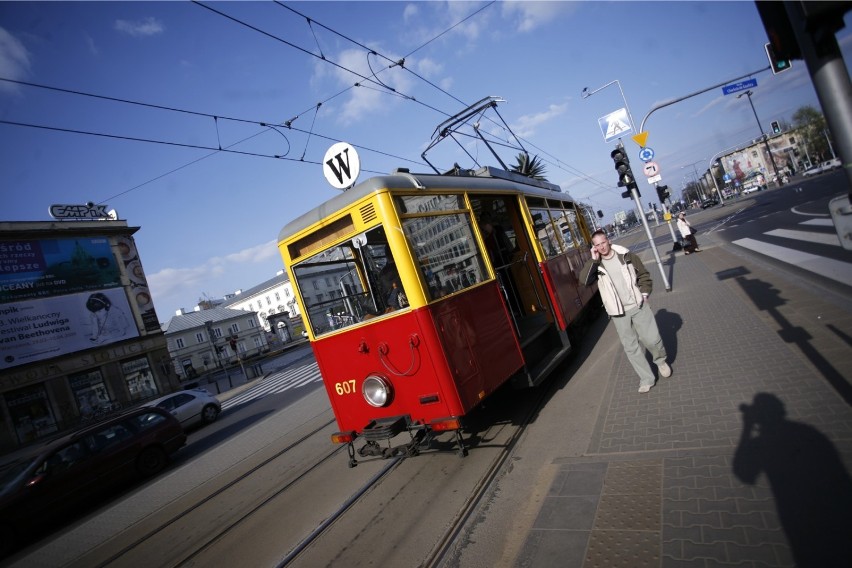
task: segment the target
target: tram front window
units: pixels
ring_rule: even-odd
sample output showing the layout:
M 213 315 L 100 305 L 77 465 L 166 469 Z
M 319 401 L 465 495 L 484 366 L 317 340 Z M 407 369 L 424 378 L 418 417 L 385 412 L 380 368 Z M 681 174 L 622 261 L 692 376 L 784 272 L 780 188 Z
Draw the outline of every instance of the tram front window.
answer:
M 293 269 L 312 329 L 317 336 L 353 325 L 374 317 L 408 306 L 407 297 L 388 249 L 383 229 L 377 227 L 340 244 L 326 249 L 298 263 Z

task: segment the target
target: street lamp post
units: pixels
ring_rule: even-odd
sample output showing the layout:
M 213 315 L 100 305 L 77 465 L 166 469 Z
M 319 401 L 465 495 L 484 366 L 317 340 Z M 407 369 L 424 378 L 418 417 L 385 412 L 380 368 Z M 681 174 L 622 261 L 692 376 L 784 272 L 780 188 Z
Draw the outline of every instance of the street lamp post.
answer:
M 752 90 L 748 90 L 736 96 L 740 99 L 743 95 L 747 96 L 749 102 L 758 125 L 767 153 L 769 156 L 776 178 L 776 182 L 779 186 L 783 185 L 782 181 L 780 176 L 772 153 L 768 144 L 767 138 L 764 132 L 751 98 L 752 94 Z
M 634 183 L 630 193 L 640 214 L 640 218 L 646 233 L 650 247 L 657 263 L 664 286 L 667 292 L 672 290 L 663 267 L 662 262 L 645 215 L 641 214 L 643 211 L 638 191 Z M 581 97 L 585 99 L 598 92 L 614 84 L 618 86 L 628 117 L 632 131 L 636 132 L 634 123 L 624 93 L 618 80 L 614 80 L 592 91 L 585 87 L 581 93 Z M 618 147 L 623 149 L 623 145 L 619 139 Z
M 619 81 L 616 79 L 590 92 L 587 87 L 582 90 L 581 97 L 585 99 L 598 92 L 614 84 L 618 86 L 630 123 L 631 129 L 635 134 L 636 132 L 635 125 L 624 94 Z

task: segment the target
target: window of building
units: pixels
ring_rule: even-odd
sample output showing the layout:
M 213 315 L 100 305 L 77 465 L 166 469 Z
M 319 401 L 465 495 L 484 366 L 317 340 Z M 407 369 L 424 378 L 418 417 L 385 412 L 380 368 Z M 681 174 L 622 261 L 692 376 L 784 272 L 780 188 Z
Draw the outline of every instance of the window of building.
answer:
M 103 407 L 108 407 L 112 401 L 110 397 L 99 369 L 69 376 L 68 380 L 72 391 L 77 402 L 80 415 L 83 417 L 91 416 L 99 409 Z
M 50 435 L 58 430 L 44 386 L 40 384 L 9 392 L 4 395 L 7 407 L 19 441 L 22 445 Z
M 205 341 L 203 333 L 197 331 L 196 336 L 197 343 L 202 343 Z
M 176 338 L 175 340 L 175 344 L 178 349 L 180 349 L 184 348 L 185 345 L 184 344 L 183 338 Z
M 234 322 L 231 326 L 231 331 L 234 335 L 235 334 L 239 332 L 239 326 L 238 322 Z
M 252 318 L 247 319 L 249 328 L 253 328 L 257 326 L 257 325 L 255 320 L 253 316 Z
M 148 362 L 147 357 L 142 357 L 134 360 L 126 361 L 121 363 L 122 372 L 127 383 L 131 400 L 142 400 L 153 398 L 159 392 Z
M 265 297 L 267 305 L 268 306 L 272 305 L 272 302 L 270 297 L 268 296 Z
M 275 292 L 275 299 L 276 301 L 280 301 L 280 294 L 279 292 Z

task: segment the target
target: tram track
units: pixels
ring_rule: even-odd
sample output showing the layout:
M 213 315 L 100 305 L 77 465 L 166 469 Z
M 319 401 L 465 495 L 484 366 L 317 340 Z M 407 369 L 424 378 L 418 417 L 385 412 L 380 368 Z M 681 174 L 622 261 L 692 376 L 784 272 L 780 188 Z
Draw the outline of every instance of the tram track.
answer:
M 160 565 L 173 566 L 192 564 L 193 559 L 215 543 L 224 539 L 272 502 L 311 476 L 311 471 L 333 462 L 343 448 L 328 445 L 326 439 L 335 422 L 324 409 L 317 413 L 297 412 L 297 421 L 279 436 L 260 431 L 256 438 L 217 455 L 209 452 L 199 458 L 181 464 L 155 481 L 136 490 L 50 540 L 42 541 L 21 554 L 10 566 L 50 565 L 71 567 Z
M 405 565 L 434 568 L 446 565 L 466 527 L 490 493 L 495 481 L 505 473 L 507 465 L 527 427 L 551 395 L 551 388 L 545 387 L 529 398 L 521 411 L 502 423 L 493 416 L 485 417 L 483 421 L 492 424 L 487 428 L 498 430 L 493 436 L 481 436 L 479 445 L 472 447 L 468 457 L 462 459 L 443 449 L 434 453 L 427 451 L 413 459 L 398 457 L 391 460 L 296 547 L 291 550 L 276 564 L 276 568 L 288 568 L 320 565 L 335 566 L 366 561 L 365 554 L 374 559 L 383 556 L 373 534 L 380 534 L 387 540 L 392 540 L 395 527 L 409 523 L 410 511 L 424 511 L 428 518 L 425 522 L 441 530 L 433 531 L 427 545 L 418 550 L 413 547 Z M 447 471 L 449 463 L 454 469 L 443 492 L 456 493 L 456 483 L 472 471 L 476 471 L 476 481 L 466 487 L 465 499 L 453 502 L 451 520 L 444 525 L 446 516 L 429 506 L 436 500 L 419 494 L 423 490 L 416 478 L 437 479 L 436 471 Z M 478 456 L 486 456 L 495 448 L 500 448 L 486 459 L 476 463 Z M 406 549 L 405 540 L 398 542 L 398 549 Z M 397 500 L 405 502 L 396 509 L 392 504 Z M 339 552 L 322 552 L 336 547 Z M 371 506 L 366 500 L 379 501 Z M 384 562 L 394 563 L 387 557 Z M 412 532 L 401 528 L 402 533 Z
M 545 388 L 539 390 L 523 418 L 508 441 L 505 447 L 493 461 L 474 491 L 467 500 L 454 521 L 444 534 L 426 559 L 420 564 L 420 568 L 437 568 L 445 565 L 466 525 L 471 518 L 479 508 L 483 500 L 489 493 L 490 489 L 504 470 L 506 464 L 513 454 L 518 443 L 535 415 L 539 413 L 551 395 L 553 381 L 548 381 Z

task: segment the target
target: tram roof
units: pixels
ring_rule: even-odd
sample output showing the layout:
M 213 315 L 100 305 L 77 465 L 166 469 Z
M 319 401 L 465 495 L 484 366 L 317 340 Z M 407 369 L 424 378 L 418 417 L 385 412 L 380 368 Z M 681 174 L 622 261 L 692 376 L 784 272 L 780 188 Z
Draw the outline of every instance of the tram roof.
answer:
M 372 177 L 339 194 L 286 224 L 279 233 L 278 242 L 311 226 L 332 214 L 373 193 L 385 189 L 408 190 L 461 190 L 479 192 L 518 192 L 546 199 L 559 199 L 573 201 L 570 194 L 561 191 L 559 186 L 545 181 L 537 180 L 516 173 L 489 167 L 484 167 L 474 171 L 462 170 L 458 173 L 447 174 L 411 173 L 404 169 L 399 169 L 388 175 Z

